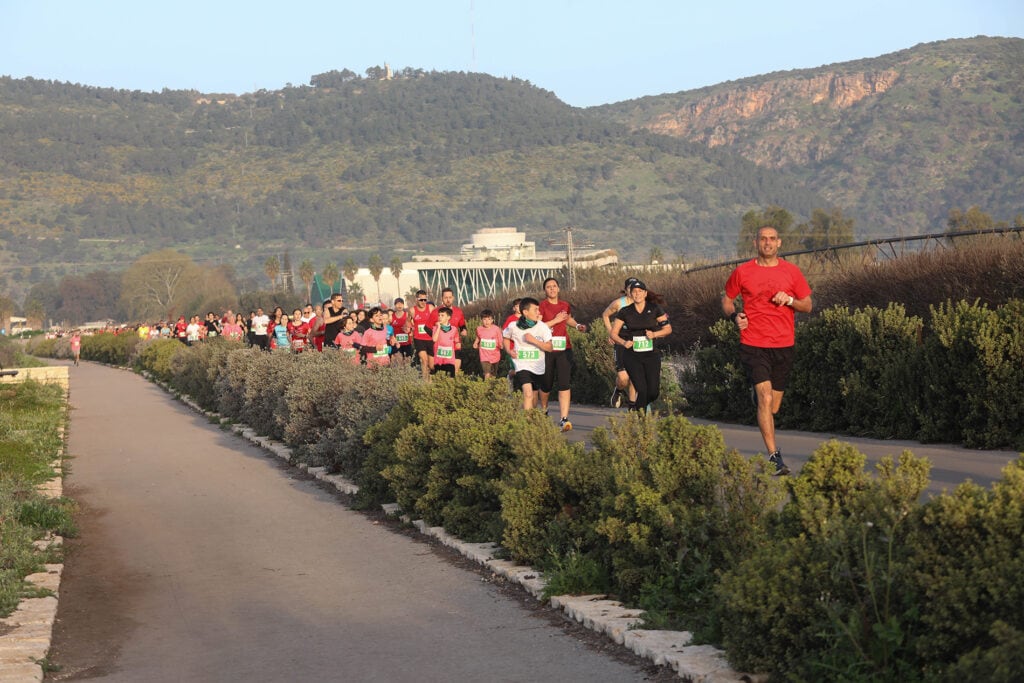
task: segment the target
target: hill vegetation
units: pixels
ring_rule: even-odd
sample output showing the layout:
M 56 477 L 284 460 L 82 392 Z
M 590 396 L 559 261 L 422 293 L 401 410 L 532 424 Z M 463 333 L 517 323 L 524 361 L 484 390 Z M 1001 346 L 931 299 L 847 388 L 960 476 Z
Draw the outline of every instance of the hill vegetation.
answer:
M 949 210 L 976 205 L 1007 221 L 1021 211 L 1024 40 L 981 38 L 930 44 L 882 57 L 798 72 L 755 77 L 702 90 L 589 109 L 575 109 L 524 80 L 405 69 L 387 81 L 376 67 L 359 76 L 348 69 L 314 75 L 309 85 L 235 96 L 182 91 L 143 93 L 29 79 L 0 78 L 0 133 L 5 141 L 0 163 L 0 290 L 19 302 L 33 285 L 58 286 L 61 276 L 123 270 L 141 255 L 167 248 L 181 249 L 201 265 L 217 265 L 252 290 L 268 257 L 290 248 L 294 264 L 310 259 L 317 269 L 345 261 L 451 251 L 479 227 L 514 224 L 539 241 L 570 224 L 599 246 L 615 248 L 625 260 L 646 261 L 655 247 L 663 260 L 707 260 L 733 256 L 743 215 L 770 206 L 783 207 L 800 221 L 827 215 L 842 216 L 857 238 L 941 230 Z

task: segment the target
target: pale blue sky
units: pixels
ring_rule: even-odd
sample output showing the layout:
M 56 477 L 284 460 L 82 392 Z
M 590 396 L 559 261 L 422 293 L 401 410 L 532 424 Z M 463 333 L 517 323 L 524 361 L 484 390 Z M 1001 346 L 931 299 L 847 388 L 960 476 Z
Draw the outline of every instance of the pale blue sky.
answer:
M 924 42 L 979 35 L 1024 37 L 1024 0 L 862 0 L 842 3 L 814 0 L 692 2 L 688 0 L 395 0 L 391 2 L 220 0 L 0 0 L 0 74 L 146 91 L 166 88 L 238 93 L 308 83 L 311 75 L 345 67 L 362 74 L 367 67 L 384 64 L 444 71 L 474 71 L 526 79 L 572 105 L 587 106 L 689 89 L 774 71 L 810 67 L 885 54 Z

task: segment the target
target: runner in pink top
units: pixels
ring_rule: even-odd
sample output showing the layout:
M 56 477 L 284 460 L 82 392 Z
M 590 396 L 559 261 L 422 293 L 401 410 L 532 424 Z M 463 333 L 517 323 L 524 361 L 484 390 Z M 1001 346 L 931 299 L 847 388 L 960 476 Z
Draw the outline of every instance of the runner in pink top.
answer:
M 387 332 L 384 327 L 382 310 L 377 306 L 369 311 L 368 319 L 371 325 L 362 334 L 362 345 L 359 352 L 366 360 L 367 365 L 374 365 L 383 366 L 390 365 L 390 347 Z
M 483 377 L 489 379 L 496 376 L 497 366 L 501 359 L 502 337 L 502 329 L 495 325 L 493 312 L 486 308 L 481 314 L 481 325 L 477 327 L 474 348 L 478 349 Z

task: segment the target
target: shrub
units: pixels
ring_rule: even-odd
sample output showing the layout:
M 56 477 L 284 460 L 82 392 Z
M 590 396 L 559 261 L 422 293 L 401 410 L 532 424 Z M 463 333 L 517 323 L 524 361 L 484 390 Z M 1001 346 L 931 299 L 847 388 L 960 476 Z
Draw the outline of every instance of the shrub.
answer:
M 1021 654 L 1009 652 L 1007 643 L 1020 641 L 1024 625 L 1024 550 L 1024 462 L 1023 457 L 1005 467 L 1002 480 L 995 483 L 990 491 L 971 483 L 962 484 L 951 494 L 941 494 L 920 509 L 920 522 L 909 544 L 913 551 L 912 564 L 917 590 L 921 629 L 916 645 L 917 653 L 933 672 L 947 664 L 965 667 L 993 666 L 1000 661 L 1005 665 Z
M 241 349 L 240 344 L 220 338 L 215 338 L 202 343 L 186 347 L 185 351 L 174 353 L 170 360 L 172 376 L 171 384 L 174 389 L 190 397 L 205 410 L 215 411 L 218 407 L 216 384 L 218 377 L 225 370 L 228 353 Z
M 81 336 L 81 357 L 85 360 L 95 361 L 118 366 L 127 366 L 134 353 L 135 346 L 140 342 L 138 336 L 129 332 L 118 334 L 107 332 L 102 332 L 97 334 Z
M 791 499 L 784 509 L 772 543 L 763 545 L 724 575 L 715 591 L 720 602 L 723 641 L 731 663 L 744 670 L 764 671 L 800 680 L 912 680 L 917 677 L 912 649 L 916 603 L 907 540 L 911 533 L 917 501 L 928 484 L 928 463 L 904 452 L 897 467 L 889 457 L 880 462 L 875 479 L 862 470 L 866 459 L 850 445 L 831 442 L 818 449 L 797 477 L 790 479 Z
M 744 369 L 739 359 L 739 336 L 736 326 L 731 321 L 719 319 L 710 329 L 712 343 L 695 347 L 693 365 L 683 371 L 682 378 L 689 404 L 695 414 L 711 419 L 749 422 L 753 420 L 755 415 L 750 396 L 750 386 Z
M 255 348 L 234 349 L 226 358 L 224 371 L 219 375 L 215 383 L 215 388 L 217 399 L 217 410 L 222 416 L 237 420 L 242 420 L 245 410 L 246 392 L 246 381 L 249 376 L 250 365 L 265 359 L 265 353 Z
M 545 429 L 543 421 L 530 431 L 530 437 L 514 444 L 519 462 L 503 482 L 500 491 L 502 519 L 505 525 L 501 544 L 516 560 L 547 569 L 552 569 L 578 563 L 571 560 L 570 555 L 584 556 L 601 543 L 593 527 L 598 519 L 603 499 L 611 494 L 613 478 L 609 459 L 596 451 L 584 449 L 582 444 L 568 442 L 555 428 Z
M 460 377 L 453 379 L 436 377 L 419 392 L 402 394 L 403 400 L 411 400 L 411 419 L 394 442 L 393 464 L 386 466 L 382 471 L 403 510 L 419 515 L 429 524 L 443 526 L 449 532 L 469 541 L 498 541 L 501 536 L 499 482 L 515 459 L 512 444 L 523 439 L 530 421 L 544 418 L 534 412 L 524 413 L 504 380 L 476 381 Z
M 171 362 L 173 357 L 180 351 L 184 351 L 188 348 L 179 341 L 171 339 L 153 339 L 140 342 L 136 348 L 134 364 L 137 369 L 148 372 L 161 382 L 170 383 L 173 376 Z
M 244 380 L 240 419 L 259 433 L 277 440 L 284 440 L 283 424 L 287 421 L 287 404 L 285 400 L 285 393 L 294 373 L 296 356 L 285 351 L 274 352 L 248 351 L 252 355 L 247 364 Z
M 633 414 L 624 419 L 614 420 L 609 430 L 597 429 L 592 440 L 597 453 L 611 463 L 614 481 L 612 496 L 607 497 L 596 529 L 608 542 L 608 561 L 614 586 L 626 598 L 635 599 L 663 623 L 714 628 L 712 590 L 718 572 L 734 566 L 765 542 L 768 517 L 783 498 L 781 484 L 765 472 L 764 461 L 749 461 L 734 450 L 726 449 L 720 430 L 712 426 L 696 426 L 680 416 L 659 419 Z
M 1024 384 L 1024 300 L 1017 299 L 994 311 L 976 302 L 947 302 L 932 309 L 931 333 L 925 340 L 921 379 L 926 391 L 916 414 L 921 424 L 919 438 L 928 441 L 962 442 L 971 447 L 992 448 L 1012 444 L 1024 447 L 1024 393 L 1020 389 Z

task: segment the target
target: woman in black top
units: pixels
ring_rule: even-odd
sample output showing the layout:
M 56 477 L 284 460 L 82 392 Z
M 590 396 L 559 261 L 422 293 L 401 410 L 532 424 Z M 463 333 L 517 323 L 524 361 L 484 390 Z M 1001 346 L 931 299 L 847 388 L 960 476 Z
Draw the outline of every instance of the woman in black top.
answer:
M 668 336 L 672 330 L 662 306 L 663 301 L 656 293 L 649 292 L 644 282 L 634 281 L 627 292 L 632 303 L 621 308 L 615 315 L 612 323 L 611 340 L 624 348 L 624 367 L 637 393 L 637 397 L 633 409 L 649 412 L 649 405 L 657 399 L 660 392 L 661 354 L 656 345 L 656 339 Z

